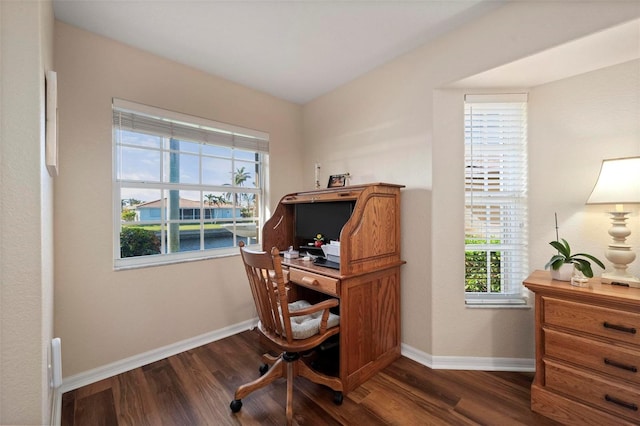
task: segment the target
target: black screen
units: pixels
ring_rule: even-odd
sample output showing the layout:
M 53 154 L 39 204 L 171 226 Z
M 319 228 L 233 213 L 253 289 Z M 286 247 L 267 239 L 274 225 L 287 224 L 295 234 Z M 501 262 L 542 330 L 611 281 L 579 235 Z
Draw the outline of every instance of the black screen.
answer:
M 341 229 L 351 216 L 355 202 L 343 201 L 345 202 L 326 202 L 295 204 L 295 211 L 296 236 L 300 243 L 305 243 L 313 241 L 314 237 L 319 233 L 324 235 L 326 244 L 331 240 L 339 240 Z

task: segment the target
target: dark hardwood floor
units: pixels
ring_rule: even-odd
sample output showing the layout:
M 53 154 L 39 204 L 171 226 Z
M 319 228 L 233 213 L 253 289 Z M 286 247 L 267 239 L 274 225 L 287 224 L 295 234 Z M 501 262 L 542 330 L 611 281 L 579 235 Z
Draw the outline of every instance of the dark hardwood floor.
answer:
M 256 331 L 247 331 L 63 394 L 62 426 L 99 425 L 279 425 L 285 424 L 285 404 L 286 386 L 284 380 L 280 380 L 263 389 L 257 391 L 245 398 L 240 412 L 232 415 L 229 405 L 237 386 L 257 378 L 260 357 L 265 350 Z M 333 404 L 333 391 L 300 378 L 296 379 L 294 390 L 294 423 L 301 425 L 555 425 L 558 424 L 530 411 L 530 386 L 533 374 L 525 373 L 434 370 L 403 357 L 345 397 L 341 407 Z

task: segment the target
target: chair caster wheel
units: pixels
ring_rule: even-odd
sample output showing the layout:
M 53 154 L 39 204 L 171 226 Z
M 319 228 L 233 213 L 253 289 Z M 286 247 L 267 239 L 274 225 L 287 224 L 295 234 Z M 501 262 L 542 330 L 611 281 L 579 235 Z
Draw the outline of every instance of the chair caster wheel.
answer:
M 235 413 L 239 412 L 242 407 L 242 403 L 241 400 L 233 400 L 230 404 L 230 408 L 233 413 Z
M 267 372 L 269 369 L 269 365 L 265 363 L 260 366 L 259 369 L 260 376 L 262 376 L 267 373 Z
M 342 405 L 343 401 L 343 393 L 338 391 L 334 393 L 333 401 L 335 405 Z

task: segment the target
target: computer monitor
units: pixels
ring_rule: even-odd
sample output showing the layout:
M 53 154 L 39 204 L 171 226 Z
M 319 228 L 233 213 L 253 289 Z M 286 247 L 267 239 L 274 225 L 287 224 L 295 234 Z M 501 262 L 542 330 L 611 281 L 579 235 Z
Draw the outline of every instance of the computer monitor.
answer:
M 341 231 L 344 225 L 350 218 L 355 205 L 354 201 L 334 202 L 301 203 L 295 205 L 295 227 L 296 237 L 299 243 L 305 245 L 310 242 L 313 242 L 317 234 L 322 234 L 325 238 L 326 244 L 331 240 L 339 240 Z

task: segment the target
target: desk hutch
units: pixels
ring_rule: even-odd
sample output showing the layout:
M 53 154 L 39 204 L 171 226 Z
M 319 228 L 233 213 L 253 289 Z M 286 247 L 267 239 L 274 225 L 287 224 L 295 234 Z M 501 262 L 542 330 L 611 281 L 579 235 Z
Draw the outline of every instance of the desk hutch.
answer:
M 330 203 L 343 211 L 340 207 L 348 206 L 344 224 L 339 232 L 340 248 L 340 270 L 316 265 L 309 260 L 283 258 L 283 268 L 288 271 L 292 295 L 304 294 L 305 298 L 320 295 L 340 298 L 339 378 L 343 381 L 344 395 L 354 389 L 400 356 L 401 331 L 400 322 L 400 266 L 405 263 L 400 257 L 400 189 L 404 186 L 381 183 L 375 183 L 288 194 L 281 199 L 272 216 L 263 226 L 262 247 L 267 251 L 274 247 L 284 251 L 291 247 L 305 247 L 310 241 L 302 235 L 295 221 L 302 222 L 301 212 L 312 213 L 315 205 L 321 211 L 323 203 Z
M 552 280 L 548 271 L 536 271 L 524 281 L 524 285 L 535 293 L 536 374 L 531 390 L 531 406 L 532 410 L 566 424 L 579 425 L 640 425 L 640 318 L 640 289 L 603 284 L 597 278 L 589 280 L 588 287 L 575 287 L 566 282 Z

